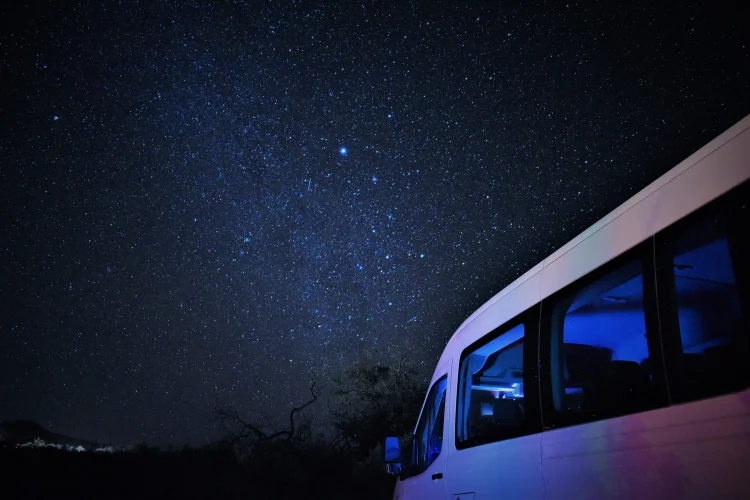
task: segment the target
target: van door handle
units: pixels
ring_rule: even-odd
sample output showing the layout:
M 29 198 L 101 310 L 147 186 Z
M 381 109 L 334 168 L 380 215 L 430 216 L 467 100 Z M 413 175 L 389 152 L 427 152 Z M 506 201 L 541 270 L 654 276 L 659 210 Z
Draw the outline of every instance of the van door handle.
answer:
M 432 474 L 432 480 L 442 479 L 443 478 L 443 474 L 441 473 L 434 473 L 436 474 Z

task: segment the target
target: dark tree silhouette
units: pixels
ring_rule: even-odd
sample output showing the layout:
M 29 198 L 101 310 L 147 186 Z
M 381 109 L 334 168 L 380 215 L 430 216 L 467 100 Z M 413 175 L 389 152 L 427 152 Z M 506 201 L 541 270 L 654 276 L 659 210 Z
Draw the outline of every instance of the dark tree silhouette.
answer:
M 359 458 L 364 458 L 388 436 L 402 436 L 411 432 L 414 425 L 423 400 L 426 380 L 407 364 L 404 359 L 399 359 L 395 365 L 389 366 L 365 362 L 356 364 L 345 372 L 343 376 L 334 380 L 338 387 L 334 393 L 338 398 L 338 407 L 330 410 L 334 417 L 334 425 L 338 432 L 339 441 L 356 451 Z

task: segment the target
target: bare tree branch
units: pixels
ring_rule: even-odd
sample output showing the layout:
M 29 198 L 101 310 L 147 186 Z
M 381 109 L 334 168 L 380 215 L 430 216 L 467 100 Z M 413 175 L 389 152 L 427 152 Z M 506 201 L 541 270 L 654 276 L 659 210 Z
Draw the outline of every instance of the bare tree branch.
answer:
M 225 431 L 237 442 L 246 442 L 252 448 L 260 444 L 282 438 L 287 441 L 296 441 L 303 443 L 310 439 L 312 426 L 311 419 L 307 418 L 299 422 L 297 420 L 303 411 L 316 401 L 325 387 L 317 388 L 317 381 L 312 381 L 310 388 L 311 398 L 301 405 L 293 408 L 289 414 L 289 428 L 279 430 L 270 425 L 265 425 L 266 429 L 271 428 L 269 432 L 260 426 L 244 420 L 237 411 L 224 408 L 216 409 L 216 417 L 221 423 Z

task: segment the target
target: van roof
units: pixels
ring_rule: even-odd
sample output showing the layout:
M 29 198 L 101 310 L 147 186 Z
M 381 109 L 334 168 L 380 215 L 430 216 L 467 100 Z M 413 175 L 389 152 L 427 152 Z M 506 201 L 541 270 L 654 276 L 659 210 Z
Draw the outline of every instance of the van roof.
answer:
M 460 336 L 462 331 L 479 316 L 513 290 L 518 287 L 538 273 L 547 266 L 580 244 L 603 227 L 622 215 L 634 206 L 709 155 L 750 127 L 750 114 L 741 120 L 644 188 L 546 258 L 515 280 L 486 302 L 466 319 L 453 334 L 446 345 L 438 365 L 442 363 L 449 346 Z

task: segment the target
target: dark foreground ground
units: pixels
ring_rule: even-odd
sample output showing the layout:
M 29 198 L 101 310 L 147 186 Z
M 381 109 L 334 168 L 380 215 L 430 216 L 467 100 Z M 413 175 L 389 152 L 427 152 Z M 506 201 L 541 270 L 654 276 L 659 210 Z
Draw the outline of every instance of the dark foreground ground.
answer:
M 72 452 L 50 449 L 20 449 L 7 445 L 0 445 L 0 499 L 20 498 L 91 498 L 106 499 L 167 498 L 318 499 L 387 499 L 391 497 L 394 479 L 375 469 L 359 465 L 339 454 L 323 450 L 292 454 L 270 453 L 249 463 L 239 463 L 229 451 L 186 450 L 168 453 L 151 450 L 112 453 Z

